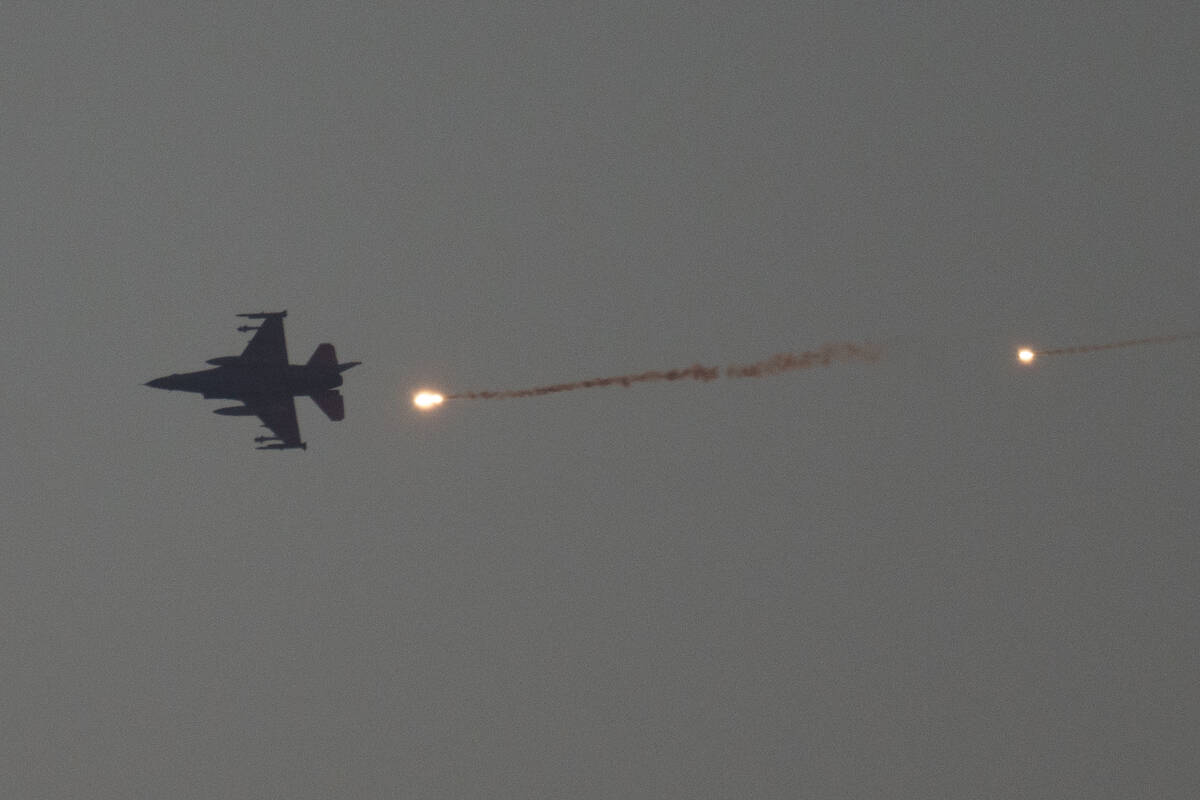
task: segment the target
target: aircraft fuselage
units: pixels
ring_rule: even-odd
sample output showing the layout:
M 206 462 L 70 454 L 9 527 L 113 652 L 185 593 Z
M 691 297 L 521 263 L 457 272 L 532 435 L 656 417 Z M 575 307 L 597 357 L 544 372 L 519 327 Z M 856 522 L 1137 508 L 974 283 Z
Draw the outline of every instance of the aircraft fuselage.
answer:
M 150 381 L 147 385 L 155 388 L 200 393 L 204 398 L 223 399 L 240 399 L 250 396 L 281 394 L 292 396 L 307 395 L 340 387 L 343 383 L 341 370 L 348 367 L 333 369 L 303 365 L 228 365 L 195 372 L 169 375 Z

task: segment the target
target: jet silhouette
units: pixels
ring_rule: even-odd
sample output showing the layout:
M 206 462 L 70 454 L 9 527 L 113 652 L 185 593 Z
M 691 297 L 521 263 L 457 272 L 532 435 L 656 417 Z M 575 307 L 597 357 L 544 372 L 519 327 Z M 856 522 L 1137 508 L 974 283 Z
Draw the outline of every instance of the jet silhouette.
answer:
M 257 330 L 241 355 L 214 358 L 207 361 L 214 369 L 181 374 L 176 373 L 149 381 L 144 385 L 156 388 L 200 393 L 205 398 L 240 400 L 242 405 L 215 409 L 214 413 L 231 416 L 257 416 L 273 435 L 255 437 L 259 450 L 307 449 L 307 444 L 301 440 L 293 397 L 300 395 L 308 395 L 332 421 L 344 419 L 344 401 L 336 388 L 343 384 L 342 372 L 361 363 L 357 361 L 338 364 L 333 344 L 321 343 L 305 365 L 288 364 L 283 323 L 287 311 L 240 314 L 236 316 L 264 320 L 259 326 L 241 326 L 238 330 Z

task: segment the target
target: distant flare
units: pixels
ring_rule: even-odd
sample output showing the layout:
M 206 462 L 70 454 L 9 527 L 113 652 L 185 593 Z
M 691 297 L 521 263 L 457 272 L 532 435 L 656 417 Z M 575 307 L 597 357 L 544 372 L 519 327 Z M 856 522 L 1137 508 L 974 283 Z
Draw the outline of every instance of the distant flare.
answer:
M 420 391 L 414 395 L 413 401 L 415 406 L 419 409 L 424 410 L 429 410 L 434 408 L 443 403 L 445 399 L 443 395 L 435 392 L 427 391 Z
M 1018 358 L 1022 363 L 1030 364 L 1038 357 L 1047 356 L 1078 355 L 1116 349 L 1170 343 L 1180 341 L 1200 339 L 1200 331 L 1193 331 L 1183 333 L 1094 344 L 1088 344 L 1047 349 L 1037 349 L 1023 348 L 1017 352 Z

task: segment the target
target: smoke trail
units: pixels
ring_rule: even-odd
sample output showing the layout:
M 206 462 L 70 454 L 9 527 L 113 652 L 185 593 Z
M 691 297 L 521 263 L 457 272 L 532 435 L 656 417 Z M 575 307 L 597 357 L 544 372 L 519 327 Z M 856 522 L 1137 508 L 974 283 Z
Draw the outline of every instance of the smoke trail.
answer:
M 468 392 L 446 395 L 445 400 L 468 399 L 501 399 L 533 397 L 562 392 L 618 385 L 628 387 L 636 383 L 671 381 L 690 379 L 706 383 L 721 378 L 721 368 L 695 364 L 688 367 L 664 371 L 655 370 L 625 375 L 549 385 L 524 389 Z M 765 360 L 745 365 L 728 365 L 724 371 L 724 377 L 732 378 L 767 377 L 790 371 L 830 365 L 836 362 L 860 361 L 870 363 L 879 360 L 883 351 L 878 346 L 870 344 L 835 343 L 823 345 L 819 350 L 776 354 Z
M 829 366 L 835 362 L 861 361 L 867 363 L 873 363 L 879 360 L 882 354 L 882 347 L 872 344 L 834 343 L 824 345 L 816 351 L 806 351 L 799 353 L 780 353 L 762 361 L 746 365 L 731 365 L 726 368 L 725 375 L 730 378 L 763 377 L 776 375 L 784 372 L 810 368 L 816 366 Z
M 1038 356 L 1075 355 L 1113 349 L 1165 343 L 1200 338 L 1200 330 L 1181 334 L 1167 335 L 1107 343 L 1075 346 L 1070 347 L 1036 350 L 1029 351 Z

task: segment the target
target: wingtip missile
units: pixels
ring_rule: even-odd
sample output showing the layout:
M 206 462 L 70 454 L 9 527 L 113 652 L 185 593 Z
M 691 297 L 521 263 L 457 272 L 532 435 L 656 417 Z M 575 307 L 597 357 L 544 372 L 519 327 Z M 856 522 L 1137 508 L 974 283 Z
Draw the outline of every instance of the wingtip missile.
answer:
M 282 318 L 286 317 L 288 312 L 285 310 L 278 312 L 262 312 L 240 313 L 235 316 L 253 319 L 259 319 Z
M 240 332 L 245 332 L 257 330 L 262 326 L 241 325 L 236 329 Z
M 297 444 L 276 443 L 274 444 L 264 444 L 256 448 L 258 450 L 279 450 L 298 449 L 307 450 L 307 442 L 301 442 Z

